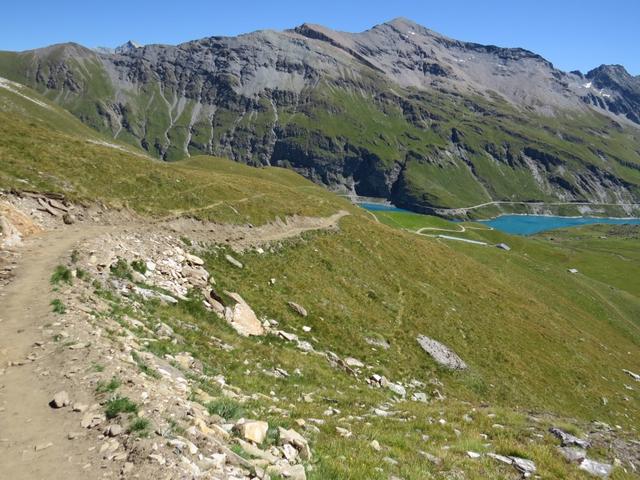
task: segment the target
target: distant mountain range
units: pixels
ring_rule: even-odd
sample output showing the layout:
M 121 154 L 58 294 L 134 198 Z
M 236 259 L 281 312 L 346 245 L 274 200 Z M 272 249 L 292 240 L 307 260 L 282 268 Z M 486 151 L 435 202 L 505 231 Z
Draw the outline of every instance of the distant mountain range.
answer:
M 622 66 L 604 65 L 587 73 L 558 71 L 549 61 L 529 51 L 456 41 L 401 17 L 361 33 L 344 33 L 308 23 L 289 31 L 261 31 L 235 37 L 211 37 L 174 46 L 126 44 L 116 49 L 89 49 L 76 44 L 62 44 L 25 52 L 0 52 L 0 76 L 26 84 L 72 112 L 87 125 L 143 149 L 166 161 L 203 153 L 221 155 L 252 165 L 277 165 L 291 168 L 336 190 L 390 199 L 398 205 L 421 211 L 466 206 L 495 200 L 510 201 L 640 203 L 640 77 L 631 76 Z

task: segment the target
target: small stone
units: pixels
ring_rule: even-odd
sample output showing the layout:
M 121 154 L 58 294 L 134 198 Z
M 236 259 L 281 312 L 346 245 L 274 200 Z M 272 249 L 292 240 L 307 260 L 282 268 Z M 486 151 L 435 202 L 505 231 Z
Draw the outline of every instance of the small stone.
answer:
M 185 257 L 186 261 L 193 265 L 200 266 L 204 265 L 204 260 L 197 256 L 187 253 L 186 252 Z
M 486 454 L 487 456 L 507 465 L 511 465 L 514 461 L 510 457 L 502 455 L 496 454 L 491 452 Z
M 536 472 L 536 466 L 534 462 L 530 460 L 518 457 L 513 456 L 509 458 L 511 458 L 516 469 L 523 473 L 526 477 Z
M 575 446 L 584 449 L 590 448 L 590 441 L 580 439 L 558 428 L 554 427 L 549 429 L 549 432 L 561 440 L 562 447 L 566 447 Z
M 92 428 L 97 426 L 101 424 L 106 418 L 101 414 L 95 413 L 86 413 L 83 417 L 81 421 L 81 426 L 84 428 Z
M 159 454 L 151 454 L 147 457 L 149 458 L 156 461 L 159 464 L 163 466 L 166 464 L 166 460 L 165 457 Z
M 67 438 L 70 440 L 73 440 L 77 438 L 78 436 L 78 434 L 74 432 L 70 432 L 67 434 Z
M 134 468 L 134 464 L 131 462 L 125 462 L 121 470 L 121 474 L 124 478 L 128 478 L 129 474 L 133 472 Z
M 300 454 L 301 458 L 304 460 L 311 460 L 311 451 L 308 444 L 307 440 L 300 434 L 294 430 L 290 429 L 286 429 L 279 427 L 279 445 L 285 445 L 289 444 L 296 448 Z
M 427 394 L 423 392 L 413 392 L 411 398 L 414 401 L 423 403 L 427 403 L 428 399 Z
M 357 359 L 350 357 L 348 357 L 344 359 L 345 364 L 350 367 L 355 368 L 362 368 L 365 366 L 364 363 Z
M 387 387 L 390 390 L 398 395 L 402 397 L 405 397 L 407 393 L 405 388 L 399 384 L 389 383 Z
M 229 263 L 238 268 L 243 268 L 243 264 L 239 261 L 233 257 L 227 254 L 226 256 L 225 254 L 225 258 Z
M 298 450 L 296 448 L 289 444 L 285 444 L 282 448 L 282 449 L 284 456 L 290 463 L 294 463 L 299 454 Z
M 568 461 L 572 463 L 580 463 L 586 458 L 586 454 L 585 450 L 579 448 L 573 447 L 557 447 L 562 456 Z
M 144 283 L 146 282 L 146 278 L 144 275 L 137 271 L 133 271 L 131 272 L 132 280 L 136 283 Z
M 481 457 L 481 454 L 476 452 L 470 451 L 468 451 L 466 452 L 468 457 L 473 459 L 477 459 Z
M 45 444 L 40 444 L 35 446 L 34 449 L 36 452 L 44 450 L 49 448 L 53 446 L 53 442 L 49 442 Z
M 65 391 L 61 391 L 56 393 L 50 403 L 50 407 L 58 409 L 70 405 L 70 401 L 69 394 Z
M 109 426 L 106 432 L 106 434 L 110 437 L 114 437 L 119 436 L 122 432 L 123 430 L 121 426 L 117 424 L 116 424 Z
M 88 408 L 88 405 L 79 403 L 74 403 L 72 410 L 75 412 L 81 413 L 85 412 Z
M 288 480 L 306 480 L 306 473 L 303 465 L 296 465 L 292 466 L 288 465 L 272 465 L 266 468 L 267 475 L 274 476 L 278 476 L 284 478 Z
M 373 440 L 370 444 L 371 448 L 376 451 L 381 451 L 381 447 L 378 441 L 377 440 Z
M 442 463 L 442 459 L 431 454 L 427 452 L 422 452 L 421 450 L 420 454 L 425 457 L 428 461 L 437 466 L 441 465 Z
M 308 314 L 305 308 L 298 304 L 294 302 L 288 302 L 289 307 L 301 316 L 306 318 Z

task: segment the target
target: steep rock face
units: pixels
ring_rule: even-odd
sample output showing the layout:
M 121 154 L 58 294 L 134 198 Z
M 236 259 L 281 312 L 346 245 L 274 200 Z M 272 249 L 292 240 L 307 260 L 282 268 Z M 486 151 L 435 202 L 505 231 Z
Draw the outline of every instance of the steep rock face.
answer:
M 212 37 L 176 45 L 140 45 L 130 42 L 114 50 L 93 51 L 72 43 L 19 54 L 0 52 L 0 74 L 29 85 L 64 106 L 90 126 L 138 146 L 163 159 L 174 160 L 201 153 L 226 156 L 251 165 L 278 165 L 292 168 L 335 189 L 370 196 L 382 196 L 414 209 L 467 205 L 494 200 L 530 200 L 637 201 L 638 189 L 632 173 L 640 162 L 638 131 L 623 124 L 639 121 L 638 80 L 619 68 L 602 67 L 584 75 L 557 71 L 550 62 L 530 51 L 467 43 L 448 38 L 405 19 L 397 19 L 361 33 L 338 32 L 310 23 L 285 32 L 262 31 L 236 37 Z M 580 121 L 557 122 L 566 116 Z M 615 142 L 607 139 L 612 132 L 617 136 Z
M 606 109 L 616 114 L 625 116 L 634 123 L 640 124 L 640 77 L 634 77 L 629 74 L 624 67 L 617 65 L 603 65 L 587 73 L 586 77 L 590 82 L 590 89 L 595 91 L 589 95 L 589 101 L 595 104 L 599 107 Z

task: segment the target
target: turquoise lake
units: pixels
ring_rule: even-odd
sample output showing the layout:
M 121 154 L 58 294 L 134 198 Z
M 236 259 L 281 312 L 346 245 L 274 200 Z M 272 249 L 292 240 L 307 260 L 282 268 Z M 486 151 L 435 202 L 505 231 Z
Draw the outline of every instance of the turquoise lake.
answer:
M 356 204 L 365 210 L 376 211 L 382 211 L 401 212 L 414 213 L 388 204 L 378 203 L 361 202 Z
M 640 218 L 619 218 L 597 217 L 569 217 L 553 216 L 531 215 L 503 215 L 494 219 L 488 220 L 484 220 L 479 222 L 506 233 L 521 235 L 530 235 L 550 230 L 578 226 L 593 224 L 631 224 L 640 225 Z
M 479 222 L 506 233 L 520 235 L 531 235 L 550 230 L 578 226 L 593 224 L 631 224 L 640 225 L 640 218 L 620 218 L 598 217 L 570 217 L 554 216 L 532 215 L 503 215 L 490 220 L 481 220 Z M 410 212 L 406 210 L 388 204 L 363 202 L 358 204 L 362 208 L 373 211 Z

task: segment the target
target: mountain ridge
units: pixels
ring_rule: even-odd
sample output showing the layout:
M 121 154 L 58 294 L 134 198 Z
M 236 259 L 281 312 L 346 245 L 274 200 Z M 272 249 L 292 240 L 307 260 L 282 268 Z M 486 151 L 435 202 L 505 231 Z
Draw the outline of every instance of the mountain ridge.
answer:
M 121 49 L 119 53 L 97 52 L 75 44 L 63 44 L 28 52 L 0 52 L 0 75 L 27 85 L 71 111 L 85 123 L 113 137 L 135 145 L 164 160 L 176 160 L 198 154 L 222 155 L 252 165 L 287 166 L 332 189 L 354 194 L 383 197 L 416 211 L 430 211 L 497 200 L 576 201 L 634 203 L 640 198 L 637 175 L 639 160 L 640 87 L 635 77 L 614 67 L 599 67 L 586 75 L 556 70 L 551 62 L 528 50 L 488 46 L 451 39 L 401 17 L 359 33 L 340 32 L 308 23 L 285 31 L 264 30 L 233 37 L 209 37 L 176 45 L 151 45 Z

